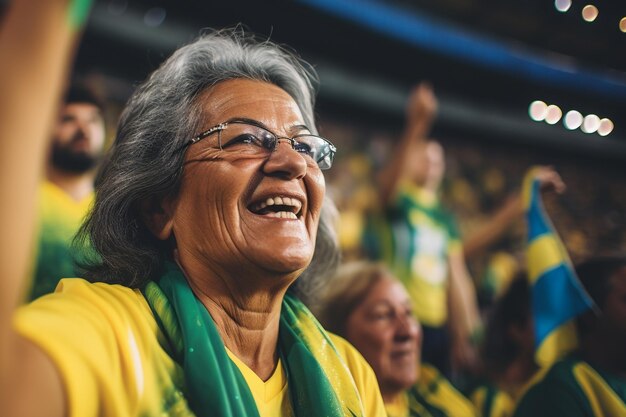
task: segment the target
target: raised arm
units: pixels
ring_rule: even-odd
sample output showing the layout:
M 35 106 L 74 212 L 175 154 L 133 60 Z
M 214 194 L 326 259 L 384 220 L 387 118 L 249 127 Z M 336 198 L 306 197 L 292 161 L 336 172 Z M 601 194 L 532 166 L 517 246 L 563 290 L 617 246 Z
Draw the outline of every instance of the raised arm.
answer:
M 513 223 L 522 217 L 524 210 L 521 193 L 522 192 L 518 191 L 507 199 L 490 218 L 490 220 L 464 240 L 463 245 L 464 257 L 469 258 L 478 254 L 489 248 L 493 244 L 498 241 Z M 552 166 L 541 166 L 536 172 L 536 176 L 539 180 L 541 184 L 541 188 L 543 192 L 550 192 L 563 193 L 566 187 L 564 183 L 557 171 Z
M 473 344 L 473 338 L 482 326 L 481 321 L 475 287 L 466 265 L 462 250 L 460 248 L 449 254 L 448 262 L 450 274 L 448 293 L 449 328 L 451 337 L 452 361 L 455 369 L 471 369 L 476 366 L 477 352 Z
M 0 30 L 0 155 L 0 258 L 0 414 L 10 416 L 62 416 L 65 412 L 61 381 L 50 359 L 31 344 L 19 337 L 13 329 L 11 323 L 13 313 L 22 300 L 31 264 L 34 241 L 37 186 L 41 178 L 48 134 L 59 101 L 74 48 L 77 32 L 91 1 L 49 0 L 14 0 L 9 6 Z
M 386 206 L 391 203 L 402 180 L 410 176 L 411 161 L 418 161 L 424 159 L 418 157 L 419 152 L 425 152 L 426 138 L 429 132 L 437 111 L 437 100 L 430 85 L 422 82 L 414 89 L 409 97 L 406 110 L 406 124 L 404 132 L 399 142 L 393 150 L 391 158 L 378 177 L 381 202 Z

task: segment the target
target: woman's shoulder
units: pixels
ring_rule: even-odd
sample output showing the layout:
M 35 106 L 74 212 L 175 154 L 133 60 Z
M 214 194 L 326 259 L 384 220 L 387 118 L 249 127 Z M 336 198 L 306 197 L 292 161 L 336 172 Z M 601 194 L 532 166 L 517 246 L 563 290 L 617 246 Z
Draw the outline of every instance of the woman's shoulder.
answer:
M 139 322 L 148 320 L 150 322 L 154 321 L 151 310 L 140 290 L 131 288 L 116 284 L 99 283 L 93 283 L 81 278 L 65 278 L 60 281 L 54 293 L 45 295 L 22 307 L 18 310 L 17 317 L 28 317 L 38 321 L 37 317 L 45 315 L 59 320 L 62 318 L 73 321 L 96 320 L 101 316 L 110 322 L 116 320 Z
M 371 369 L 369 365 L 358 351 L 346 340 L 340 336 L 333 333 L 327 332 L 329 337 L 336 349 L 339 354 L 346 363 L 351 370 L 354 367 L 362 367 Z
M 364 405 L 365 415 L 370 416 L 382 416 L 386 415 L 382 398 L 379 393 L 380 391 L 376 377 L 372 369 L 362 356 L 348 341 L 337 335 L 327 332 L 328 335 L 338 353 L 344 361 L 351 374 Z

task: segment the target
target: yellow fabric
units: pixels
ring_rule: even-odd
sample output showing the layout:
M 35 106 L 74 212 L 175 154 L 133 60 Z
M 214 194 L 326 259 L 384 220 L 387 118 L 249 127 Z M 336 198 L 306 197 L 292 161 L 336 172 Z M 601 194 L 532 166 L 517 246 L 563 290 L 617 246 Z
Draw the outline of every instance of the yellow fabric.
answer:
M 451 253 L 462 250 L 462 242 L 457 238 L 450 236 L 447 226 L 442 224 L 441 218 L 432 214 L 439 211 L 437 195 L 430 191 L 416 186 L 410 183 L 403 183 L 402 188 L 403 192 L 412 197 L 415 202 L 426 210 L 411 208 L 407 221 L 413 226 L 415 235 L 411 237 L 419 248 L 414 250 L 411 256 L 410 263 L 411 279 L 403 281 L 412 301 L 414 312 L 422 324 L 433 327 L 444 326 L 448 319 L 447 288 L 449 276 L 449 264 L 448 260 Z
M 408 417 L 412 416 L 429 417 L 445 416 L 450 417 L 478 417 L 479 414 L 474 405 L 451 385 L 449 381 L 430 365 L 422 364 L 420 377 L 417 383 L 407 391 L 395 397 L 392 401 L 385 404 L 386 410 L 389 417 Z
M 513 415 L 515 404 L 514 400 L 507 394 L 501 391 L 495 397 L 491 414 L 488 416 L 483 417 L 510 417 Z
M 537 238 L 529 243 L 527 250 L 528 266 L 528 276 L 532 285 L 543 273 L 560 265 L 563 263 L 563 256 L 560 242 L 557 239 L 553 234 L 547 234 Z
M 389 417 L 409 417 L 409 401 L 408 396 L 405 391 L 400 394 L 396 396 L 393 401 L 385 403 L 386 410 Z
M 331 338 L 332 344 L 338 352 L 336 354 L 328 349 L 320 349 L 312 350 L 312 354 L 322 368 L 327 373 L 328 379 L 334 391 L 338 396 L 342 393 L 348 393 L 338 399 L 343 405 L 344 410 L 358 410 L 361 412 L 357 415 L 367 416 L 368 414 L 364 408 L 364 404 L 365 400 L 362 393 L 355 384 L 354 374 L 349 370 L 353 368 L 344 360 L 347 351 L 351 354 L 357 354 L 356 350 L 341 338 L 336 336 Z M 312 347 L 315 344 L 322 343 L 322 347 L 326 347 L 330 348 L 332 346 L 324 345 L 325 341 L 320 340 L 320 330 L 321 326 L 308 310 L 302 310 L 297 314 L 309 315 L 309 319 L 299 320 L 299 328 L 300 336 L 304 343 Z M 375 378 L 371 381 L 375 383 Z M 360 397 L 363 401 L 358 401 Z M 348 378 L 351 374 L 352 378 Z
M 15 327 L 23 336 L 32 341 L 51 357 L 59 370 L 66 387 L 70 417 L 119 417 L 165 415 L 172 417 L 192 416 L 184 396 L 185 380 L 181 367 L 173 361 L 165 349 L 169 349 L 146 301 L 140 292 L 118 285 L 92 284 L 78 278 L 62 280 L 54 294 L 47 295 L 19 309 L 14 318 Z M 384 408 L 374 373 L 357 351 L 341 338 L 331 335 L 331 339 L 353 377 L 354 383 L 363 401 L 366 416 L 385 417 Z M 284 376 L 278 374 L 277 381 L 272 380 L 270 388 L 265 390 L 271 394 Z M 260 414 L 281 417 L 291 414 Z M 256 400 L 258 391 L 251 387 Z M 272 400 L 279 402 L 280 394 Z
M 94 198 L 94 194 L 90 193 L 80 201 L 75 200 L 63 190 L 53 183 L 45 180 L 40 186 L 40 202 L 41 212 L 44 216 L 52 218 L 60 215 L 59 220 L 63 222 L 68 218 L 67 222 L 74 226 L 80 225 L 80 222 L 90 207 Z M 80 221 L 78 223 L 74 222 L 76 218 Z
M 469 398 L 472 403 L 473 403 L 476 408 L 480 410 L 484 409 L 484 405 L 486 400 L 487 392 L 487 387 L 481 387 L 470 394 Z M 485 417 L 489 417 L 487 416 L 482 416 Z
M 353 381 L 359 394 L 363 404 L 363 415 L 369 417 L 386 417 L 386 413 L 377 380 L 373 370 L 357 350 L 344 339 L 336 335 L 329 333 L 330 339 L 352 375 Z M 329 375 L 333 377 L 333 368 L 324 368 Z
M 575 350 L 578 346 L 578 337 L 574 320 L 570 320 L 557 328 L 548 335 L 537 349 L 535 355 L 536 360 L 539 365 L 546 367 L 555 362 L 555 358 L 559 358 L 563 357 L 569 352 Z
M 74 254 L 70 249 L 72 239 L 82 223 L 93 202 L 94 196 L 92 192 L 80 201 L 76 201 L 63 190 L 53 183 L 47 181 L 40 184 L 38 200 L 38 243 L 33 272 L 33 284 L 30 298 L 35 298 L 41 295 L 53 292 L 59 280 L 64 277 L 72 277 L 76 276 L 74 269 Z
M 435 367 L 423 364 L 421 368 L 420 378 L 416 385 L 419 392 L 430 406 L 443 411 L 449 417 L 477 417 L 479 414 L 471 402 L 452 386 L 452 384 L 439 373 Z
M 364 219 L 363 212 L 355 209 L 348 209 L 346 210 L 342 210 L 339 215 L 339 220 L 337 223 L 337 232 L 339 244 L 343 251 L 356 250 L 360 242 L 364 226 Z
M 56 292 L 42 297 L 30 304 L 19 309 L 15 318 L 15 324 L 18 331 L 37 345 L 50 356 L 60 372 L 66 387 L 70 417 L 76 417 L 157 415 L 162 412 L 175 416 L 191 416 L 180 389 L 183 385 L 182 371 L 161 347 L 155 336 L 159 331 L 149 307 L 140 293 L 124 287 L 101 284 L 91 284 L 79 279 L 65 279 L 60 282 Z
M 488 387 L 482 386 L 472 393 L 469 398 L 474 405 L 476 409 L 482 413 L 482 417 L 512 417 L 514 410 L 515 402 L 511 396 L 502 390 L 496 390 L 495 396 L 491 399 L 492 403 L 490 404 L 486 404 Z
M 228 349 L 225 350 L 242 374 L 248 385 L 258 408 L 260 417 L 284 417 L 293 416 L 287 388 L 287 377 L 283 366 L 280 359 L 274 372 L 268 380 L 264 381 L 260 378 L 244 363 Z
M 590 366 L 586 363 L 582 362 L 574 366 L 573 373 L 585 394 L 592 408 L 595 417 L 603 417 L 626 416 L 626 406 L 621 398 L 619 398 L 602 377 Z
M 412 182 L 407 180 L 403 180 L 399 185 L 398 189 L 403 191 L 410 195 L 423 206 L 429 208 L 435 207 L 438 202 L 438 198 L 436 193 L 432 191 L 422 187 L 416 185 Z

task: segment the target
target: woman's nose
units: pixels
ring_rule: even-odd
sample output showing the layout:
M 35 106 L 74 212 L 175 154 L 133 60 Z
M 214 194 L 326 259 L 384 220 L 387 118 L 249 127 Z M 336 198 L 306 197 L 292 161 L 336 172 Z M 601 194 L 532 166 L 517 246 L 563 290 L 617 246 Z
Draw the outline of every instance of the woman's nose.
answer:
M 420 327 L 416 320 L 411 316 L 402 316 L 398 318 L 396 324 L 396 335 L 400 338 L 417 338 L 420 331 Z
M 263 167 L 263 171 L 268 175 L 275 175 L 283 177 L 287 179 L 303 178 L 306 174 L 307 170 L 307 162 L 302 154 L 293 149 L 293 143 L 290 139 L 284 138 L 278 138 L 275 149 L 271 151 Z

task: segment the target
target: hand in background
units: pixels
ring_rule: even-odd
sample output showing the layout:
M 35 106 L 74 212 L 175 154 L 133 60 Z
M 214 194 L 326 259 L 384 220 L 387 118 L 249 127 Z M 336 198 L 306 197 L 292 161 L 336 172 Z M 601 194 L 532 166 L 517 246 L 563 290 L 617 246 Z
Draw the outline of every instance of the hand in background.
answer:
M 437 114 L 438 106 L 438 101 L 430 84 L 426 82 L 422 82 L 413 89 L 409 97 L 406 108 L 407 125 L 425 124 L 429 125 Z
M 536 171 L 534 177 L 540 181 L 541 192 L 555 192 L 559 194 L 563 193 L 566 189 L 566 186 L 559 173 L 551 166 L 541 166 L 534 168 Z

